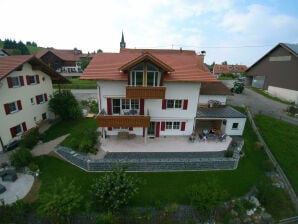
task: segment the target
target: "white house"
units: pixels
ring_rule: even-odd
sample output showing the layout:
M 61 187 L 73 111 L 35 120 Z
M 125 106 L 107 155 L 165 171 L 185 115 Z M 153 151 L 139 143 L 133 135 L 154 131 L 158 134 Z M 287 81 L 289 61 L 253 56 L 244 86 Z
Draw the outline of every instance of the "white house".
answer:
M 205 120 L 209 121 L 208 125 L 216 125 L 216 128 L 230 135 L 241 135 L 243 130 L 246 119 L 244 115 L 229 107 L 225 107 L 226 99 L 226 95 L 230 94 L 229 90 L 220 83 L 210 72 L 204 65 L 204 55 L 196 55 L 195 51 L 177 50 L 145 49 L 131 49 L 121 48 L 119 53 L 102 53 L 95 55 L 81 77 L 81 79 L 97 80 L 99 105 L 98 126 L 102 128 L 104 133 L 111 135 L 118 135 L 124 132 L 145 137 L 179 136 L 190 135 L 204 126 L 201 125 L 206 124 Z M 217 100 L 221 101 L 220 108 L 225 108 L 226 113 L 216 118 L 212 117 L 208 120 L 206 116 L 202 117 L 198 112 L 199 104 L 205 101 L 207 105 L 209 100 Z M 202 95 L 200 92 L 204 83 L 213 83 L 215 88 L 211 88 L 216 94 L 216 88 L 226 88 L 217 95 L 211 94 Z M 227 117 L 231 111 L 235 112 L 231 118 Z
M 12 56 L 0 57 L 0 137 L 0 151 L 4 151 L 18 141 L 23 133 L 37 125 L 39 121 L 47 119 L 51 117 L 48 107 L 48 101 L 53 92 L 52 83 L 66 83 L 69 81 L 60 75 L 38 59 L 31 55 L 24 55 L 22 56 Z

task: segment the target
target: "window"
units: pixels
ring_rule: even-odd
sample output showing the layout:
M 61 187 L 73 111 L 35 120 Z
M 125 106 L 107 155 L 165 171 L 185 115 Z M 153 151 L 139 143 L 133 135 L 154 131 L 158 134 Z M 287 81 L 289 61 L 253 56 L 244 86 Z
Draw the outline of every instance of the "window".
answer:
M 159 72 L 157 68 L 151 64 L 148 63 L 147 66 L 147 86 L 159 86 Z
M 28 85 L 36 84 L 40 83 L 39 79 L 39 75 L 31 75 L 29 76 L 30 75 L 26 76 L 26 80 Z
M 22 133 L 27 131 L 26 123 L 24 122 L 22 123 L 11 128 L 10 127 L 11 136 L 13 137 L 20 136 Z
M 30 97 L 30 101 L 33 106 L 35 104 L 33 96 L 31 99 Z
M 125 111 L 121 111 L 127 114 L 129 110 L 139 110 L 139 100 L 137 99 L 121 99 L 121 106 L 120 107 L 120 108 Z M 117 107 L 118 107 L 118 103 L 117 101 L 119 100 L 120 102 L 120 99 L 114 99 L 112 100 L 115 100 L 116 106 Z M 121 113 L 120 112 L 119 110 L 119 113 L 115 113 L 117 114 Z M 113 112 L 114 114 L 114 109 Z M 114 106 L 114 103 L 113 104 Z M 118 109 L 117 110 L 118 112 Z
M 182 107 L 182 100 L 174 100 L 170 99 L 172 100 L 167 100 L 167 108 L 176 108 L 177 109 Z
M 36 97 L 36 103 L 38 104 L 42 104 L 48 101 L 47 96 L 47 95 L 45 92 L 44 94 L 38 95 Z
M 112 108 L 113 114 L 120 114 L 120 99 L 112 99 Z
M 4 107 L 6 114 L 11 114 L 16 112 L 22 110 L 22 105 L 20 100 L 17 101 L 13 102 L 12 102 L 5 104 L 4 103 Z
M 131 85 L 134 86 L 143 86 L 143 71 L 132 71 L 131 74 Z
M 132 99 L 131 102 L 131 109 L 139 109 L 139 100 L 135 99 Z
M 122 110 L 126 110 L 125 109 L 129 110 L 130 108 L 130 100 L 128 99 L 122 99 Z
M 233 123 L 232 125 L 232 129 L 238 129 L 239 123 Z
M 166 122 L 166 129 L 169 130 L 179 130 L 180 128 L 180 122 Z
M 24 83 L 23 76 L 18 76 L 14 77 L 7 77 L 7 81 L 9 89 L 10 88 L 16 88 L 22 86 L 24 86 Z
M 149 63 L 141 63 L 131 69 L 130 76 L 130 85 L 135 86 L 143 86 L 145 81 L 146 84 L 147 82 L 147 86 L 159 86 L 160 74 L 159 70 L 153 65 Z M 147 80 L 144 80 L 144 76 L 144 71 L 145 71 L 148 73 L 146 74 Z M 145 68 L 146 65 L 146 70 Z

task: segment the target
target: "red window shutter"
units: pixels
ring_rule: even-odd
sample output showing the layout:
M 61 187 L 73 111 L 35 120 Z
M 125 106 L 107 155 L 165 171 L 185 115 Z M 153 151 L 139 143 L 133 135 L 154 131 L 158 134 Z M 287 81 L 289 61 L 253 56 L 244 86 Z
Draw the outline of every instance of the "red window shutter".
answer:
M 155 129 L 156 133 L 155 131 L 156 137 L 160 137 L 160 122 L 156 122 L 156 131 Z
M 111 131 L 112 131 L 112 127 L 108 127 L 108 130 Z
M 40 75 L 36 75 L 36 83 L 40 84 L 38 83 L 40 83 L 39 76 Z
M 181 131 L 185 131 L 185 128 L 186 122 L 181 122 Z
M 23 122 L 22 124 L 23 132 L 26 132 L 27 131 L 26 122 Z
M 22 110 L 22 107 L 21 100 L 18 100 L 17 103 L 18 110 Z
M 40 104 L 39 96 L 37 94 L 36 99 L 36 103 L 39 104 Z
M 46 103 L 48 100 L 48 98 L 46 93 L 44 93 L 44 98 Z
M 165 110 L 166 108 L 167 103 L 166 99 L 163 99 L 162 102 L 162 109 Z
M 10 111 L 9 104 L 4 104 L 5 112 L 6 114 L 10 114 Z
M 165 122 L 161 122 L 161 131 L 165 131 Z
M 9 88 L 13 88 L 12 78 L 11 77 L 7 77 L 7 81 L 8 85 Z
M 21 86 L 24 86 L 24 80 L 23 76 L 18 77 L 20 78 L 20 82 Z
M 26 77 L 27 85 L 28 85 L 32 84 L 30 82 L 30 76 L 27 75 Z
M 108 115 L 112 115 L 112 99 L 111 98 L 107 98 L 107 111 Z
M 129 131 L 133 131 L 133 127 L 129 127 Z
M 144 99 L 140 99 L 140 115 L 144 115 Z
M 186 98 L 183 102 L 183 110 L 187 110 L 188 106 L 188 100 Z
M 16 135 L 15 128 L 13 127 L 11 128 L 10 129 L 11 135 L 12 137 L 16 137 Z

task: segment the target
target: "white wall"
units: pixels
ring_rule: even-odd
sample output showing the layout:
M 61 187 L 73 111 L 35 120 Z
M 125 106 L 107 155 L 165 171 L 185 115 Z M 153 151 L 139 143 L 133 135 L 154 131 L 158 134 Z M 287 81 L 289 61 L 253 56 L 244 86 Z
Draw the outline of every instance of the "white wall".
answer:
M 296 103 L 294 104 L 298 104 L 298 91 L 288 89 L 277 87 L 272 86 L 268 86 L 268 93 L 273 96 L 287 101 L 294 102 Z
M 244 130 L 246 119 L 247 118 L 229 118 L 227 119 L 226 120 L 226 126 L 225 133 L 228 135 L 242 135 Z M 238 123 L 238 128 L 234 129 L 232 128 L 233 124 L 234 123 Z
M 49 99 L 53 92 L 52 86 L 52 82 L 50 77 L 41 71 L 32 71 L 32 68 L 30 64 L 26 63 L 23 67 L 22 71 L 15 71 L 10 74 L 9 77 L 18 76 L 23 76 L 24 82 L 24 86 L 19 87 L 15 88 L 8 88 L 7 78 L 4 78 L 1 82 L 2 84 L 0 88 L 0 136 L 2 139 L 4 145 L 5 145 L 13 141 L 10 131 L 10 128 L 20 124 L 23 122 L 26 122 L 27 129 L 29 129 L 36 126 L 36 122 L 42 119 L 42 113 L 47 113 L 48 118 L 50 115 L 48 108 L 48 102 L 41 104 L 36 104 L 36 100 L 35 96 L 42 94 L 47 93 Z M 4 104 L 13 102 L 21 99 L 22 106 L 22 110 L 11 114 L 6 115 L 5 111 Z M 35 75 L 37 74 L 39 75 L 40 83 L 35 85 L 28 86 L 26 80 L 26 75 Z M 30 98 L 34 98 L 35 105 L 31 104 Z
M 196 115 L 198 99 L 199 97 L 200 83 L 180 82 L 165 82 L 164 85 L 166 89 L 165 99 L 175 99 L 188 100 L 188 105 L 187 110 L 179 109 L 170 109 L 162 110 L 162 99 L 146 99 L 144 102 L 144 112 L 146 115 L 148 110 L 152 121 L 160 122 L 165 121 L 173 121 L 186 122 L 185 131 L 175 130 L 171 130 L 161 131 L 160 134 L 161 136 L 172 135 L 187 135 L 191 134 L 193 130 L 194 120 Z M 101 108 L 107 112 L 107 97 L 125 97 L 126 91 L 127 81 L 98 81 L 97 83 L 100 88 L 100 94 Z M 143 135 L 142 129 L 138 130 L 139 129 L 134 128 L 133 133 L 139 135 Z M 116 135 L 118 131 L 108 131 L 108 135 Z
M 208 104 L 208 101 L 211 100 L 216 100 L 220 102 L 221 102 L 222 105 L 226 105 L 226 96 L 220 95 L 200 95 L 199 100 L 199 104 Z

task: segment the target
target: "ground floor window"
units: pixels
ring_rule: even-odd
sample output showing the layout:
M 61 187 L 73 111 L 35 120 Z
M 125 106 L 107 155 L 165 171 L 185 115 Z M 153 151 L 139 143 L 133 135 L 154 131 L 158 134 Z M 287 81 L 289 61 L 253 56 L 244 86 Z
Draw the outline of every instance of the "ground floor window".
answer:
M 179 130 L 180 128 L 180 122 L 166 122 L 166 129 L 169 130 Z

